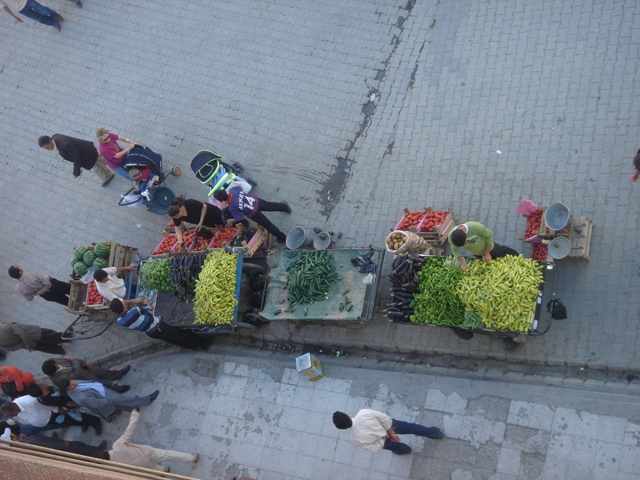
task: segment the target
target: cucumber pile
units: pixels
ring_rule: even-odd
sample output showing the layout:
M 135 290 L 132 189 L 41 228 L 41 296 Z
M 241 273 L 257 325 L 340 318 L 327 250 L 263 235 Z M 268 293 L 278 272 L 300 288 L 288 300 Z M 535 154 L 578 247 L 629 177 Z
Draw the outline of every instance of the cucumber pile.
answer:
M 317 251 L 286 252 L 284 255 L 294 260 L 286 269 L 288 273 L 286 285 L 288 292 L 287 299 L 291 308 L 299 304 L 309 304 L 316 301 L 327 300 L 329 288 L 339 279 L 332 254 L 325 250 Z

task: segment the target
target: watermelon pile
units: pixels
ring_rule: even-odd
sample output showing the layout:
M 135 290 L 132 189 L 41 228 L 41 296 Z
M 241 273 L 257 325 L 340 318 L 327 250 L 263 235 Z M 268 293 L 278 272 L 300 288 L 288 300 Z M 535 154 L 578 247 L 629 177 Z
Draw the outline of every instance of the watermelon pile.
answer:
M 87 273 L 88 269 L 92 267 L 96 270 L 108 267 L 108 261 L 110 253 L 110 244 L 106 243 L 98 243 L 93 248 L 81 245 L 81 246 L 76 247 L 71 263 L 75 275 L 82 276 Z

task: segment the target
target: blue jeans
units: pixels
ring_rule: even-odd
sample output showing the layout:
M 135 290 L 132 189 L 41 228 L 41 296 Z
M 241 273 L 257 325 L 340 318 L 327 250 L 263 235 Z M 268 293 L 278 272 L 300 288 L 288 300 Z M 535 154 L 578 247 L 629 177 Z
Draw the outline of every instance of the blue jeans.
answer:
M 435 427 L 427 427 L 417 424 L 392 419 L 392 427 L 396 434 L 400 435 L 407 434 L 411 434 L 436 439 L 440 439 L 443 435 L 439 428 Z M 403 443 L 390 440 L 392 439 L 387 439 L 383 448 L 391 451 L 395 454 L 401 455 L 411 453 L 411 447 Z
M 125 281 L 125 285 L 127 293 L 126 295 L 126 299 L 131 299 L 136 298 L 137 286 L 137 284 L 133 284 L 129 281 Z
M 57 12 L 50 8 L 44 6 L 33 0 L 28 0 L 25 6 L 19 13 L 40 23 L 56 27 L 59 26 L 59 22 L 57 18 Z
M 128 182 L 132 182 L 133 180 L 129 175 L 127 170 L 123 167 L 121 166 L 114 169 L 114 168 L 109 167 L 114 173 L 119 175 L 126 179 Z

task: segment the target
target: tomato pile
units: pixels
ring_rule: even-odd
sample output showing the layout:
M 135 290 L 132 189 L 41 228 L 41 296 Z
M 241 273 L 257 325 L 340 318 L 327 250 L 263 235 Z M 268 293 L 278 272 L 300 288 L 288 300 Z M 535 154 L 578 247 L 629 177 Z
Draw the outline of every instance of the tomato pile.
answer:
M 541 243 L 537 244 L 534 244 L 531 258 L 534 260 L 541 261 L 545 261 L 547 257 L 548 245 Z
M 169 253 L 174 246 L 175 246 L 177 242 L 177 238 L 176 234 L 168 234 L 153 252 L 154 255 L 161 254 Z
M 423 232 L 436 231 L 437 229 L 433 227 L 436 227 L 442 225 L 446 219 L 448 212 L 446 211 L 428 211 L 418 228 L 418 231 Z
M 88 285 L 87 293 L 87 297 L 86 304 L 89 305 L 95 305 L 102 304 L 104 299 L 98 292 L 97 288 L 94 281 L 91 281 Z
M 202 251 L 207 249 L 212 238 L 205 238 L 201 236 L 198 236 L 196 231 L 191 231 L 189 232 L 183 233 L 183 240 L 186 249 L 189 249 L 189 251 Z M 193 243 L 197 236 L 196 244 L 191 248 L 191 244 Z
M 527 218 L 527 225 L 525 231 L 524 237 L 525 239 L 529 238 L 534 235 L 543 232 L 538 232 L 541 226 L 542 218 L 545 211 L 540 209 L 534 212 L 529 216 Z M 546 229 L 546 233 L 550 233 L 549 229 Z
M 407 230 L 409 227 L 416 226 L 421 222 L 425 215 L 425 211 L 419 212 L 409 212 L 405 209 L 405 213 L 396 229 L 397 230 Z
M 219 231 L 215 238 L 213 243 L 211 245 L 212 248 L 222 248 L 226 247 L 231 239 L 235 236 L 238 230 L 235 226 L 231 228 L 224 228 Z
M 174 221 L 172 219 L 167 225 L 168 228 L 172 228 L 175 227 Z

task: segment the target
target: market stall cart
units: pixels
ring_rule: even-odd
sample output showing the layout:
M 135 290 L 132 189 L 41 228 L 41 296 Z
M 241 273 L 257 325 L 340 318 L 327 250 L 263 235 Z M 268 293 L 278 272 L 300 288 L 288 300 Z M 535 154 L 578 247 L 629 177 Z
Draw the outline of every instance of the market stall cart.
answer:
M 65 310 L 77 316 L 70 326 L 63 333 L 63 339 L 84 339 L 96 337 L 108 329 L 115 319 L 114 315 L 108 307 L 108 303 L 98 293 L 93 280 L 85 283 L 81 280 L 82 276 L 90 275 L 93 269 L 112 267 L 124 267 L 133 263 L 138 255 L 136 248 L 113 242 L 101 242 L 86 246 L 76 247 L 74 257 L 72 261 L 73 270 L 70 281 L 71 287 L 69 298 L 69 303 Z M 124 278 L 132 284 L 136 284 L 137 278 L 136 272 L 126 272 Z
M 268 276 L 264 291 L 264 306 L 259 317 L 273 321 L 308 321 L 355 322 L 372 319 L 380 279 L 379 270 L 384 258 L 384 250 L 369 247 L 331 250 L 290 250 L 270 252 L 268 256 Z

